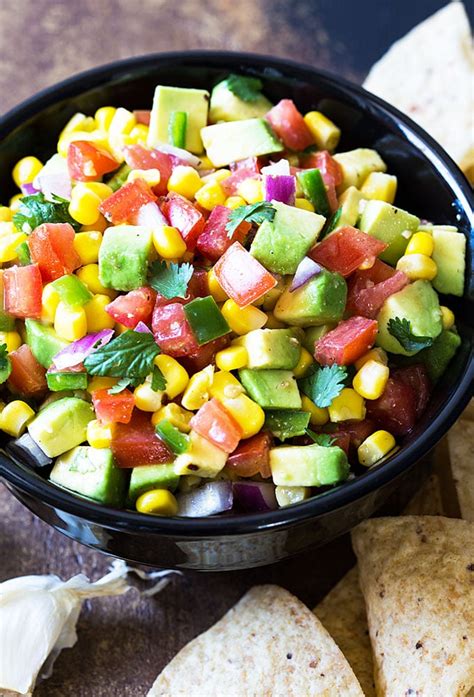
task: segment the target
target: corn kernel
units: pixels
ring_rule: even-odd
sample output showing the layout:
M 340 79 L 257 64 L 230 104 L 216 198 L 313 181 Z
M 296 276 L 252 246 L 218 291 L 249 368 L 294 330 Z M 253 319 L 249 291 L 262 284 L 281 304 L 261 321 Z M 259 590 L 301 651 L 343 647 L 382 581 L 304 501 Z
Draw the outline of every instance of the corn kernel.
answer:
M 54 321 L 57 308 L 61 298 L 59 294 L 51 282 L 43 287 L 42 296 L 42 300 L 41 321 L 52 324 Z
M 95 113 L 94 118 L 98 128 L 104 131 L 108 131 L 110 127 L 111 123 L 116 111 L 116 108 L 111 106 L 105 106 L 98 109 Z
M 422 254 L 431 257 L 434 249 L 434 243 L 432 235 L 426 232 L 416 232 L 410 239 L 405 251 L 405 255 L 416 254 Z
M 355 375 L 353 381 L 353 386 L 357 393 L 366 399 L 373 400 L 378 399 L 384 391 L 389 377 L 389 368 L 378 361 L 372 360 L 368 360 Z
M 12 220 L 12 213 L 9 207 L 0 205 L 0 222 L 8 222 Z
M 197 171 L 192 166 L 179 165 L 173 169 L 167 185 L 168 191 L 172 191 L 181 195 L 189 199 L 193 199 L 196 193 L 202 186 L 202 181 Z
M 21 336 L 18 332 L 14 331 L 0 331 L 0 345 L 5 344 L 7 348 L 8 354 L 16 350 L 21 346 L 22 342 Z
M 0 237 L 6 237 L 16 233 L 17 231 L 13 222 L 11 221 L 4 221 L 0 222 Z
M 201 155 L 199 159 L 200 159 L 200 164 L 199 166 L 201 170 L 209 170 L 214 168 L 214 166 L 210 159 L 205 155 Z
M 181 400 L 181 403 L 184 408 L 188 410 L 197 410 L 205 403 L 209 400 L 210 395 L 209 390 L 213 381 L 214 367 L 211 365 L 196 373 L 191 377 Z
M 230 371 L 245 367 L 248 363 L 248 354 L 246 348 L 242 346 L 232 346 L 218 352 L 215 357 L 216 366 L 223 371 Z
M 224 302 L 229 298 L 222 288 L 218 281 L 213 268 L 208 271 L 207 278 L 209 291 L 211 295 L 217 303 Z
M 60 337 L 69 341 L 75 341 L 84 337 L 87 333 L 87 320 L 84 308 L 79 306 L 71 307 L 60 301 L 56 310 L 54 322 L 54 328 L 56 332 Z
M 312 493 L 311 487 L 295 486 L 282 486 L 280 485 L 275 487 L 275 495 L 279 506 L 283 507 L 303 501 L 311 497 Z
M 183 256 L 187 249 L 186 245 L 179 231 L 174 227 L 166 225 L 153 228 L 152 237 L 153 244 L 157 253 L 163 258 L 169 260 L 179 259 Z
M 358 449 L 358 458 L 361 465 L 368 467 L 372 466 L 390 452 L 395 447 L 396 443 L 395 439 L 392 434 L 384 430 L 378 430 L 372 434 L 362 442 Z
M 103 294 L 95 294 L 91 300 L 83 306 L 86 314 L 87 326 L 88 333 L 101 331 L 104 329 L 113 329 L 115 325 L 115 321 L 108 313 L 105 308 L 110 302 L 110 297 Z
M 154 364 L 160 369 L 166 381 L 166 385 L 165 392 L 171 400 L 173 399 L 184 391 L 189 382 L 189 375 L 185 369 L 177 360 L 170 356 L 163 354 L 159 354 L 154 360 Z
M 132 112 L 122 107 L 118 107 L 115 111 L 111 120 L 108 131 L 110 136 L 130 133 L 132 129 L 136 126 L 136 118 Z
M 412 253 L 401 257 L 397 263 L 396 268 L 406 274 L 410 280 L 414 281 L 417 280 L 430 280 L 434 279 L 438 271 L 436 263 L 428 256 L 421 254 L 416 254 Z
M 24 433 L 27 424 L 35 414 L 34 410 L 26 403 L 20 400 L 14 400 L 5 406 L 0 415 L 0 430 L 14 437 L 19 437 Z
M 102 182 L 78 182 L 75 187 L 76 190 L 81 191 L 90 191 L 96 194 L 102 201 L 112 195 L 113 191 L 111 187 L 107 184 Z
M 73 242 L 74 248 L 80 259 L 81 265 L 86 265 L 92 263 L 96 263 L 98 260 L 99 249 L 102 242 L 103 236 L 100 231 L 88 231 L 86 232 L 82 232 L 76 233 Z
M 124 332 L 129 331 L 129 327 L 127 327 L 124 325 L 120 323 L 116 323 L 115 326 L 115 330 L 117 335 L 123 334 Z
M 314 139 L 318 149 L 331 151 L 335 149 L 339 141 L 341 133 L 340 129 L 328 118 L 320 112 L 316 111 L 311 111 L 304 116 L 304 120 Z
M 265 419 L 265 414 L 262 408 L 245 394 L 239 394 L 234 397 L 224 397 L 220 400 L 225 408 L 239 425 L 242 431 L 242 438 L 248 438 L 258 433 L 263 426 Z
M 249 178 L 244 180 L 238 185 L 237 189 L 237 193 L 249 204 L 255 203 L 264 200 L 263 186 L 261 180 L 253 179 Z
M 89 231 L 97 232 L 97 231 L 102 233 L 109 227 L 109 223 L 101 213 L 96 222 L 92 225 L 81 225 L 81 232 L 91 232 Z
M 221 370 L 214 373 L 212 383 L 209 389 L 210 395 L 218 399 L 222 402 L 226 398 L 234 398 L 244 393 L 244 388 L 234 375 L 230 372 Z
M 23 197 L 23 193 L 19 193 L 10 198 L 9 203 L 10 208 L 12 212 L 12 213 L 16 213 L 21 203 Z
M 267 312 L 267 321 L 265 327 L 271 329 L 285 328 L 287 325 L 279 320 L 277 320 L 272 312 Z
M 96 391 L 107 389 L 114 386 L 118 382 L 118 378 L 95 376 L 90 379 L 88 384 L 87 391 L 91 394 Z
M 201 181 L 206 184 L 207 183 L 217 181 L 215 182 L 220 182 L 226 179 L 231 176 L 230 170 L 226 169 L 218 169 L 205 176 L 201 177 Z
M 246 201 L 240 196 L 229 196 L 225 201 L 224 205 L 229 208 L 231 209 L 235 209 L 246 204 Z
M 31 183 L 44 166 L 39 159 L 34 156 L 27 156 L 19 160 L 13 168 L 12 176 L 15 183 L 19 188 L 24 184 Z
M 195 415 L 191 412 L 184 409 L 180 406 L 174 403 L 169 403 L 161 408 L 153 414 L 151 421 L 154 426 L 166 419 L 168 421 L 179 430 L 184 433 L 188 433 L 191 431 L 190 420 Z
M 99 196 L 93 192 L 78 185 L 76 185 L 73 190 L 71 200 L 68 209 L 69 213 L 75 220 L 83 225 L 89 225 L 94 224 L 98 219 L 101 212 L 98 210 L 101 200 Z
M 141 179 L 147 182 L 147 183 L 151 188 L 159 184 L 161 179 L 161 174 L 159 170 L 155 168 L 149 169 L 132 169 L 129 173 L 127 178 L 127 182 L 131 182 L 137 179 Z
M 300 209 L 306 210 L 310 212 L 315 212 L 315 209 L 313 205 L 307 199 L 298 197 L 295 200 L 295 206 Z
M 455 322 L 455 316 L 453 312 L 449 308 L 445 306 L 440 306 L 442 322 L 444 330 L 448 330 L 452 328 Z
M 222 313 L 232 330 L 239 335 L 245 334 L 255 329 L 262 328 L 266 323 L 268 319 L 267 314 L 252 305 L 242 308 L 237 305 L 233 299 L 228 299 L 221 308 Z
M 84 140 L 93 144 L 110 152 L 110 150 L 107 133 L 101 130 L 94 130 L 92 131 L 79 131 L 63 132 L 59 137 L 57 146 L 58 152 L 62 157 L 67 157 L 69 145 L 73 142 L 80 140 Z
M 363 397 L 351 388 L 344 388 L 328 408 L 329 416 L 331 422 L 335 422 L 349 420 L 364 420 L 366 411 Z
M 365 199 L 373 199 L 387 202 L 391 205 L 394 201 L 397 189 L 397 180 L 396 176 L 391 175 L 381 172 L 370 172 L 360 188 L 360 191 Z
M 165 516 L 175 516 L 178 512 L 178 504 L 174 495 L 168 489 L 153 489 L 146 492 L 139 496 L 136 502 L 136 508 L 138 512 L 150 515 Z
M 97 125 L 94 118 L 86 115 L 80 112 L 76 112 L 70 119 L 66 124 L 60 134 L 60 138 L 63 134 L 70 133 L 81 131 L 90 132 L 96 129 Z
M 329 420 L 329 413 L 327 408 L 323 408 L 319 407 L 311 400 L 305 395 L 302 395 L 302 410 L 310 413 L 310 424 L 318 426 L 326 424 Z
M 139 144 L 145 146 L 147 145 L 148 134 L 149 132 L 149 128 L 146 124 L 137 123 L 132 129 L 129 134 L 129 138 L 133 144 Z
M 115 424 L 110 423 L 104 424 L 98 420 L 93 420 L 88 423 L 87 430 L 87 435 L 86 437 L 89 445 L 95 448 L 109 448 L 111 444 L 115 428 Z
M 369 361 L 376 361 L 384 365 L 388 365 L 388 357 L 385 351 L 382 348 L 376 347 L 368 351 L 356 361 L 354 365 L 357 370 L 361 369 L 363 365 Z
M 211 211 L 216 205 L 224 205 L 226 198 L 224 191 L 218 181 L 212 181 L 199 188 L 195 193 L 195 199 L 204 209 Z
M 0 238 L 0 263 L 4 263 L 12 261 L 17 258 L 17 250 L 18 246 L 27 240 L 27 236 L 21 232 L 15 232 L 14 234 L 2 236 Z
M 310 352 L 303 347 L 301 347 L 300 357 L 297 364 L 293 370 L 294 376 L 298 379 L 304 376 L 307 372 L 310 367 L 314 362 L 314 359 Z
M 157 412 L 160 408 L 162 403 L 163 391 L 154 391 L 151 386 L 151 378 L 147 378 L 146 380 L 135 388 L 134 393 L 135 406 L 139 409 L 146 412 Z
M 116 298 L 117 292 L 102 285 L 99 279 L 99 266 L 95 263 L 90 263 L 77 270 L 76 274 L 80 280 L 84 283 L 92 294 L 103 294 L 108 296 L 112 299 Z

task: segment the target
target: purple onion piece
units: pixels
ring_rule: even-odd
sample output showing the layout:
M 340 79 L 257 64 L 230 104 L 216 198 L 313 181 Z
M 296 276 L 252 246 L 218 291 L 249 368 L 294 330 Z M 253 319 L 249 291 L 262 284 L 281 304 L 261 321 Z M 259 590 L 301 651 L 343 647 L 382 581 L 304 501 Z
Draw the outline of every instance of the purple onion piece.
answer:
M 21 185 L 21 190 L 23 194 L 23 195 L 27 196 L 36 194 L 39 190 L 32 184 L 34 183 L 26 183 Z
M 290 287 L 289 289 L 291 293 L 305 284 L 315 276 L 322 272 L 322 267 L 310 258 L 305 256 L 298 266 Z
M 250 512 L 263 512 L 278 509 L 278 504 L 275 495 L 275 487 L 272 483 L 266 482 L 238 481 L 233 483 L 233 491 L 235 500 L 243 510 Z
M 179 508 L 178 511 L 178 516 L 185 517 L 201 517 L 213 515 L 231 510 L 233 505 L 233 494 L 232 483 L 227 481 L 212 481 L 188 493 L 177 496 Z
M 139 321 L 136 326 L 135 325 L 134 331 L 141 333 L 148 333 L 152 334 L 152 332 L 148 326 L 143 322 Z
M 290 166 L 289 161 L 285 159 L 282 159 L 277 162 L 273 162 L 269 165 L 261 168 L 261 173 L 264 175 L 269 175 L 273 176 L 282 175 L 290 175 Z
M 134 224 L 152 228 L 159 227 L 165 225 L 169 225 L 167 220 L 161 211 L 157 203 L 153 202 L 149 202 L 141 207 L 135 217 Z
M 295 177 L 288 175 L 266 175 L 263 177 L 264 189 L 264 199 L 267 201 L 275 200 L 289 205 L 293 205 L 295 201 L 296 184 Z
M 87 335 L 81 339 L 75 341 L 63 349 L 54 356 L 53 362 L 59 372 L 60 371 L 76 366 L 84 361 L 86 357 L 109 342 L 112 338 L 114 331 L 113 329 L 105 329 L 97 333 Z

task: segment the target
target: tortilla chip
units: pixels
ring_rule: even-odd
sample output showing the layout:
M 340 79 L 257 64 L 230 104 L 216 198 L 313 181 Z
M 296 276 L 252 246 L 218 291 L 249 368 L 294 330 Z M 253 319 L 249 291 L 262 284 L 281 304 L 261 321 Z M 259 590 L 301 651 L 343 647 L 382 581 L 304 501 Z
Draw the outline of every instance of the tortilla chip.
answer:
M 417 26 L 393 45 L 385 55 L 372 67 L 364 84 L 365 88 L 386 100 L 408 115 L 436 139 L 468 175 L 474 168 L 474 92 L 472 88 L 474 73 L 474 56 L 469 22 L 462 2 L 450 3 Z
M 184 647 L 157 678 L 147 697 L 264 697 L 364 697 L 361 689 L 347 661 L 328 633 L 309 609 L 287 591 L 275 585 L 253 587 L 218 623 Z
M 360 584 L 364 594 L 367 609 L 369 629 L 374 655 L 377 694 L 392 697 L 411 695 L 421 697 L 459 697 L 466 694 L 474 685 L 474 525 L 468 521 L 426 516 L 399 517 L 372 519 L 361 524 L 352 533 L 353 545 L 359 562 Z
M 469 521 L 474 522 L 474 421 L 468 420 L 463 417 L 455 423 L 448 435 L 449 449 L 452 473 L 455 484 L 461 512 L 462 518 Z

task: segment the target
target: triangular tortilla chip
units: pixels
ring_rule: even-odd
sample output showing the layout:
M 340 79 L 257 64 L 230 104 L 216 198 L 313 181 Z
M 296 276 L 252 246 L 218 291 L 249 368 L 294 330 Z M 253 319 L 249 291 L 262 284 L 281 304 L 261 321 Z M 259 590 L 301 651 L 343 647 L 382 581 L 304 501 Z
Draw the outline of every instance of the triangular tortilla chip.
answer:
M 157 678 L 147 697 L 264 697 L 363 697 L 363 693 L 347 661 L 328 633 L 309 609 L 287 591 L 275 585 L 253 587 L 218 623 L 184 647 Z
M 470 412 L 464 414 L 451 429 L 448 435 L 449 449 L 452 473 L 457 491 L 462 518 L 474 522 L 474 421 L 468 418 Z
M 374 656 L 377 694 L 386 697 L 412 696 L 417 697 L 462 697 L 474 686 L 474 524 L 467 521 L 439 517 L 421 516 L 372 519 L 361 524 L 353 531 L 352 538 L 359 565 L 360 583 L 365 598 L 370 634 Z
M 386 100 L 408 115 L 434 137 L 469 176 L 471 169 L 474 176 L 474 57 L 469 22 L 462 2 L 450 3 L 417 26 L 393 45 L 385 55 L 372 67 L 364 84 L 365 88 Z

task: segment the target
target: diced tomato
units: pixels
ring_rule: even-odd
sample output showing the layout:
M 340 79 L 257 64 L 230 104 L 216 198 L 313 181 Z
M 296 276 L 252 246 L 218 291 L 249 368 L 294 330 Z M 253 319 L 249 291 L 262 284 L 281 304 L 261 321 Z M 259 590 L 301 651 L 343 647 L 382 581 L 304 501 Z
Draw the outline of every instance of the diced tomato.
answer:
M 116 466 L 124 468 L 130 468 L 138 466 L 171 463 L 175 458 L 163 441 L 158 438 L 150 419 L 150 414 L 135 410 L 129 424 L 117 424 L 112 439 L 111 448 L 114 455 Z
M 331 212 L 335 212 L 339 206 L 338 201 L 336 189 L 334 185 L 326 185 L 326 193 L 329 205 Z
M 150 123 L 151 111 L 149 110 L 133 110 L 133 114 L 135 117 L 137 123 L 139 124 L 143 124 L 148 126 Z
M 9 354 L 12 369 L 8 381 L 8 385 L 12 392 L 34 398 L 42 396 L 47 390 L 47 384 L 45 376 L 46 372 L 45 368 L 36 360 L 30 348 L 27 344 L 23 344 L 16 350 Z
M 413 365 L 397 369 L 392 374 L 393 378 L 411 386 L 415 392 L 416 398 L 416 416 L 418 420 L 425 410 L 428 403 L 431 391 L 431 384 L 424 364 L 415 364 Z
M 399 291 L 408 284 L 408 278 L 402 271 L 396 271 L 388 265 L 376 258 L 374 265 L 370 269 L 356 271 L 348 281 L 348 290 L 347 311 L 374 319 L 385 301 L 389 296 Z
M 117 394 L 110 394 L 108 389 L 103 389 L 92 392 L 92 400 L 97 418 L 104 423 L 121 423 L 128 424 L 131 420 L 134 407 L 134 395 L 130 390 L 126 389 Z
M 334 329 L 323 336 L 315 345 L 315 358 L 322 365 L 331 365 L 335 363 L 339 365 L 348 365 L 353 363 L 371 348 L 376 338 L 378 326 L 376 320 L 370 320 L 364 317 L 354 316 L 342 322 Z
M 214 271 L 219 283 L 227 294 L 231 298 L 241 307 L 245 307 L 261 297 L 277 284 L 276 279 L 238 242 L 234 242 L 214 266 Z
M 131 222 L 134 216 L 142 206 L 157 199 L 146 182 L 142 179 L 136 179 L 125 184 L 102 202 L 98 208 L 108 221 L 115 225 Z
M 405 435 L 414 427 L 416 420 L 416 412 L 418 400 L 414 388 L 409 384 L 396 377 L 389 377 L 384 393 L 377 400 L 366 400 L 367 416 L 375 421 L 378 427 L 386 430 L 396 436 L 401 436 Z
M 332 233 L 311 249 L 308 255 L 315 261 L 331 271 L 337 272 L 346 277 L 350 275 L 363 264 L 372 261 L 388 246 L 377 239 L 350 226 L 345 226 Z
M 32 261 L 37 263 L 42 277 L 46 283 L 71 273 L 80 266 L 80 259 L 74 248 L 74 241 L 75 233 L 73 227 L 68 223 L 45 223 L 34 229 L 30 235 L 28 242 Z
M 282 141 L 286 147 L 292 150 L 303 150 L 310 145 L 314 143 L 314 139 L 305 122 L 302 115 L 298 110 L 292 100 L 288 99 L 283 99 L 266 114 L 266 118 L 269 122 L 277 135 Z
M 271 436 L 266 432 L 262 432 L 250 438 L 243 440 L 229 457 L 226 464 L 226 468 L 238 476 L 243 477 L 252 477 L 258 474 L 265 479 L 271 476 L 269 456 L 270 449 L 272 442 Z
M 172 303 L 165 306 L 155 306 L 152 319 L 152 326 L 156 342 L 163 352 L 174 357 L 179 357 L 188 355 L 198 351 L 199 346 L 184 313 L 183 305 L 178 303 Z
M 230 335 L 226 335 L 206 343 L 188 355 L 182 357 L 180 361 L 187 371 L 192 374 L 202 369 L 208 365 L 214 362 L 216 353 L 225 348 L 230 344 Z
M 251 227 L 248 222 L 244 221 L 239 225 L 230 238 L 226 229 L 231 210 L 224 206 L 218 205 L 213 209 L 197 242 L 197 250 L 206 258 L 214 262 L 218 260 L 231 245 L 235 241 L 243 242 Z
M 238 444 L 242 436 L 242 430 L 234 418 L 230 415 L 222 404 L 217 399 L 213 398 L 206 402 L 192 418 L 190 422 L 191 427 L 200 435 L 208 440 L 226 453 L 230 453 L 234 451 Z
M 166 195 L 167 191 L 167 184 L 172 172 L 173 166 L 172 156 L 157 150 L 147 148 L 142 145 L 136 144 L 124 148 L 124 155 L 127 165 L 134 169 L 148 170 L 149 169 L 157 169 L 160 173 L 160 181 L 152 190 L 158 196 Z
M 354 421 L 350 420 L 337 423 L 337 428 L 331 435 L 337 438 L 341 436 L 348 435 L 350 450 L 356 450 L 364 440 L 376 430 L 376 427 L 374 422 L 368 419 L 365 419 L 361 421 Z
M 330 154 L 327 150 L 307 154 L 301 157 L 300 159 L 302 167 L 306 169 L 317 168 L 320 170 L 324 182 L 327 186 L 331 185 L 337 187 L 342 183 L 343 177 L 342 169 L 340 165 Z
M 104 174 L 111 172 L 118 168 L 119 164 L 107 150 L 98 147 L 91 142 L 78 140 L 70 143 L 68 148 L 67 157 L 67 163 L 69 175 L 71 179 L 85 182 L 96 181 L 101 178 Z
M 252 156 L 241 160 L 237 161 L 230 164 L 230 168 L 232 172 L 244 169 L 250 171 L 256 175 L 260 174 L 262 166 L 266 163 L 267 157 L 260 157 Z
M 240 168 L 234 170 L 230 176 L 219 182 L 226 196 L 232 196 L 238 194 L 238 186 L 244 181 L 248 179 L 260 179 L 261 175 L 257 174 L 253 169 L 247 168 Z
M 147 324 L 150 322 L 156 298 L 156 294 L 150 287 L 141 287 L 119 296 L 105 307 L 106 312 L 117 322 L 132 329 L 141 321 Z
M 174 193 L 170 193 L 164 201 L 162 205 L 162 210 L 169 221 L 170 225 L 178 229 L 187 246 L 188 250 L 193 251 L 196 245 L 197 240 L 204 228 L 205 224 L 205 219 L 203 215 L 194 205 L 181 195 Z
M 13 266 L 4 270 L 3 276 L 4 292 L 4 304 L 6 312 L 18 318 L 38 318 L 41 316 L 42 300 L 42 282 L 41 275 L 38 264 L 32 264 L 24 266 Z

